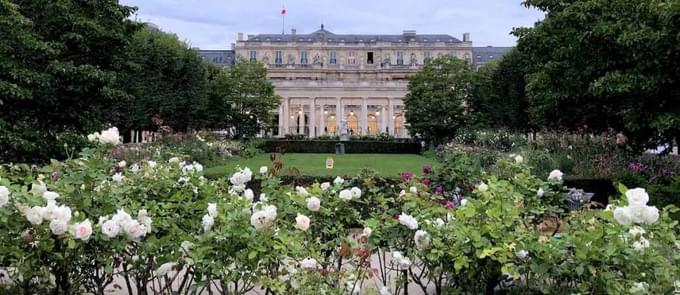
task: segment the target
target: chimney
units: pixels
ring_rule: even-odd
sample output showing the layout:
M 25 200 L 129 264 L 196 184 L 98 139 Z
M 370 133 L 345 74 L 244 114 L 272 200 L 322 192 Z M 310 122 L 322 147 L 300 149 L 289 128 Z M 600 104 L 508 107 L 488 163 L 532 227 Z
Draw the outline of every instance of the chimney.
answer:
M 470 37 L 470 33 L 464 33 L 463 36 L 463 42 L 471 42 Z
M 292 28 L 294 29 L 291 29 L 291 33 L 294 37 L 296 34 L 296 29 Z
M 237 37 L 238 35 L 237 40 L 238 41 L 243 41 L 244 34 L 242 32 L 238 32 Z

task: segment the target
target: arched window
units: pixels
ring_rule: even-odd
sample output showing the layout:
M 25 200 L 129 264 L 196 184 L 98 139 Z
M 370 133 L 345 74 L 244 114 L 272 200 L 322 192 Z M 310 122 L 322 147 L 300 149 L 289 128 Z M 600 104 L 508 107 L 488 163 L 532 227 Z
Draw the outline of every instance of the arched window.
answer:
M 379 133 L 378 124 L 377 118 L 375 113 L 370 113 L 368 116 L 368 134 L 371 135 L 375 135 Z
M 356 115 L 352 112 L 350 112 L 350 113 L 347 117 L 347 126 L 350 131 L 351 134 L 357 134 L 358 132 L 359 127 L 358 124 L 358 119 Z
M 334 114 L 329 114 L 326 121 L 326 126 L 325 126 L 327 135 L 328 134 L 334 134 L 336 131 L 336 118 Z
M 402 114 L 400 113 L 396 114 L 395 113 L 394 121 L 395 135 L 399 136 L 402 134 L 404 127 L 404 119 Z

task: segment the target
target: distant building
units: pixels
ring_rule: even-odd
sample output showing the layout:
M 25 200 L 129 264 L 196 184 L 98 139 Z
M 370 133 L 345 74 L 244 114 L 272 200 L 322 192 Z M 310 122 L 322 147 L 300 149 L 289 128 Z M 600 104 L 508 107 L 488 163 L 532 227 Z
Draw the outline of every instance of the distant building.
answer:
M 206 61 L 222 67 L 230 67 L 234 65 L 235 61 L 235 50 L 206 50 L 196 49 L 201 57 Z
M 492 61 L 500 60 L 504 55 L 511 51 L 515 47 L 498 47 L 489 46 L 485 47 L 472 47 L 473 53 L 473 64 L 477 69 Z
M 268 77 L 274 84 L 276 91 L 283 99 L 280 107 L 276 112 L 274 125 L 278 125 L 271 135 L 300 134 L 312 137 L 343 134 L 345 130 L 354 135 L 371 135 L 386 133 L 399 137 L 408 137 L 403 100 L 407 93 L 408 77 L 418 72 L 429 59 L 440 56 L 450 55 L 472 62 L 473 52 L 469 33 L 463 34 L 462 40 L 446 34 L 418 34 L 410 29 L 400 34 L 385 35 L 381 34 L 339 34 L 326 30 L 322 25 L 320 29 L 308 34 L 300 34 L 294 30 L 289 34 L 269 34 L 249 35 L 239 34 L 234 48 L 237 58 L 261 62 L 268 68 Z

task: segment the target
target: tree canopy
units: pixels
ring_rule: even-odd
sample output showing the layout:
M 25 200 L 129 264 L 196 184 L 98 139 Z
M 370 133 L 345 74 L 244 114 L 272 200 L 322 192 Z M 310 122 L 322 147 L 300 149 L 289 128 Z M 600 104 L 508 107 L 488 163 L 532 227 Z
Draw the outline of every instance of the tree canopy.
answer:
M 518 28 L 513 33 L 519 37 L 518 49 L 527 60 L 529 71 L 526 88 L 529 99 L 529 108 L 532 121 L 549 129 L 586 130 L 594 132 L 614 131 L 626 134 L 634 146 L 654 146 L 661 142 L 668 142 L 680 134 L 680 0 L 589 0 L 571 1 L 549 0 L 527 0 L 523 4 L 546 12 L 546 18 L 533 28 Z
M 451 56 L 442 56 L 431 60 L 424 68 L 411 78 L 408 87 L 409 92 L 404 99 L 409 132 L 414 135 L 436 142 L 440 142 L 453 137 L 460 128 L 464 127 L 468 119 L 466 115 L 467 101 L 473 93 L 473 89 L 476 79 L 476 73 L 468 62 Z

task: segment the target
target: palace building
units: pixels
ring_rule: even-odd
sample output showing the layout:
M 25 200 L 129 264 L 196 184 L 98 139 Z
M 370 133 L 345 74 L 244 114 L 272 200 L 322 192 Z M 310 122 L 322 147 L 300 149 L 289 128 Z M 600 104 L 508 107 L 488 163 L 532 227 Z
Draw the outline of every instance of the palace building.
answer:
M 245 39 L 243 33 L 239 33 L 233 48 L 235 57 L 260 62 L 268 68 L 268 75 L 276 89 L 276 93 L 283 98 L 276 116 L 275 128 L 269 135 L 282 136 L 289 134 L 301 134 L 312 138 L 324 135 L 340 135 L 340 126 L 346 126 L 351 135 L 373 135 L 387 133 L 400 138 L 408 136 L 403 100 L 407 92 L 408 77 L 416 73 L 431 57 L 450 55 L 473 62 L 473 49 L 469 34 L 464 34 L 462 40 L 443 34 L 419 34 L 414 31 L 405 31 L 401 34 L 389 35 L 337 34 L 327 30 L 322 25 L 319 30 L 308 34 L 300 34 L 293 30 L 288 34 L 270 34 L 248 35 Z M 214 61 L 215 53 L 206 52 L 205 57 Z

